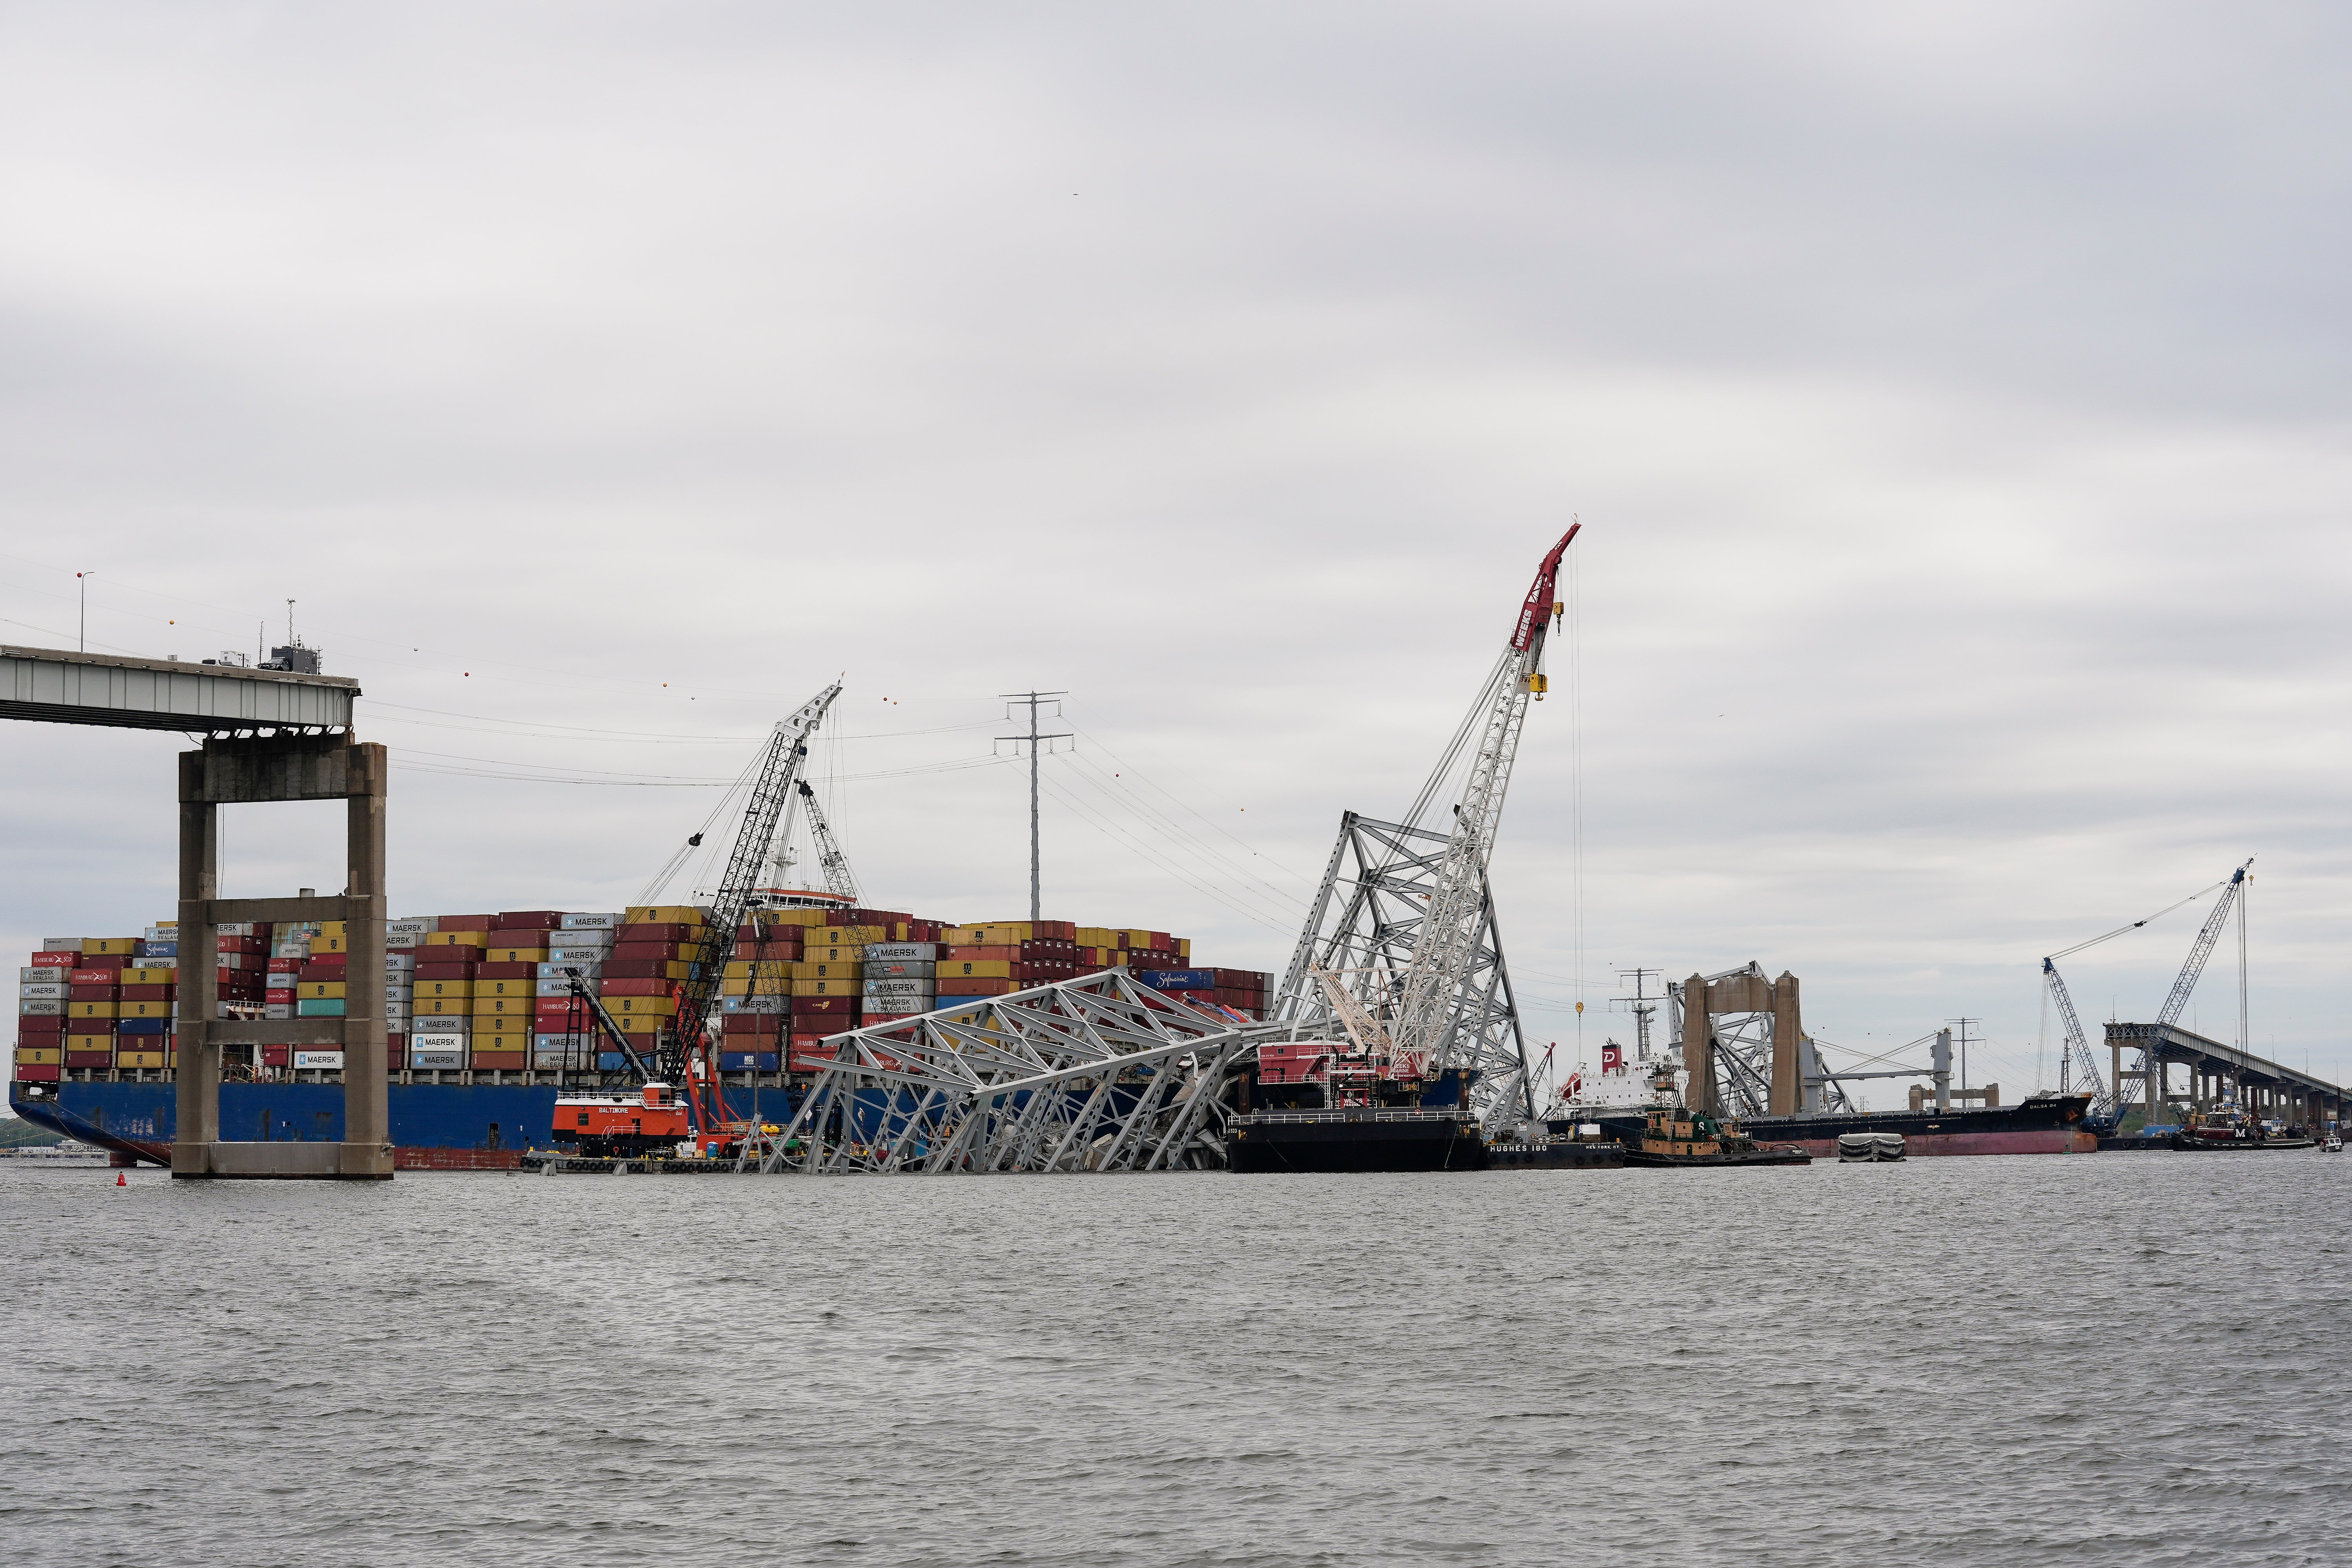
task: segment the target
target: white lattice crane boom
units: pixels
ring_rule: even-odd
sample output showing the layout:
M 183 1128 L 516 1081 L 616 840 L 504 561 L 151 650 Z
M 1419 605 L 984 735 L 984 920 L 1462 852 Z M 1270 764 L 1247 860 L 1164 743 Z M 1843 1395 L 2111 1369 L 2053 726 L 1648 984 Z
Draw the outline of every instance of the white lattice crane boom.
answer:
M 1453 1004 L 1475 954 L 1486 870 L 1529 699 L 1546 689 L 1542 663 L 1547 633 L 1560 606 L 1554 596 L 1559 566 L 1580 524 L 1572 525 L 1545 558 L 1515 620 L 1513 633 L 1483 693 L 1484 724 L 1421 931 L 1416 938 L 1392 1037 L 1408 1063 L 1432 1074 L 1449 1065 L 1435 1058 L 1446 1037 Z

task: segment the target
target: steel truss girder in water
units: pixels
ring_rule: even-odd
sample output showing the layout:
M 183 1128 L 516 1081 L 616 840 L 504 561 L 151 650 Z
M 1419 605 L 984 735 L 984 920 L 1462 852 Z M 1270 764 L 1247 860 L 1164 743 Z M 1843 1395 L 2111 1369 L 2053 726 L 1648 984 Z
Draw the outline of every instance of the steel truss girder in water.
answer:
M 1116 969 L 1071 981 L 953 1005 L 910 1019 L 833 1036 L 824 1045 L 835 1052 L 787 1127 L 747 1142 L 738 1171 L 828 1173 L 1138 1171 L 1222 1165 L 1227 1083 L 1264 1040 L 1292 1035 L 1287 1024 L 1250 1023 L 1238 1015 L 1150 989 Z
M 1448 851 L 1449 834 L 1369 818 L 1349 811 L 1343 815 L 1338 841 L 1274 1005 L 1274 1016 L 1309 1037 L 1340 1038 L 1343 1027 L 1311 972 L 1323 970 L 1341 978 L 1358 1002 L 1376 1018 L 1391 1017 L 1402 1002 L 1401 988 Z M 1528 1059 L 1493 904 L 1482 870 L 1471 950 L 1431 1045 L 1429 1071 L 1462 1068 L 1471 1075 L 1470 1105 L 1489 1126 L 1535 1116 Z

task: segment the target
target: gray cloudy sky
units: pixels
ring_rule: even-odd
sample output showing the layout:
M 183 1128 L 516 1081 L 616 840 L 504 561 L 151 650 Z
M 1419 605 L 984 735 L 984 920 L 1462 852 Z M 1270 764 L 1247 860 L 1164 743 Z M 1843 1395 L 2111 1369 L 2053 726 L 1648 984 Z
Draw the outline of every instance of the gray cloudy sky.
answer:
M 623 903 L 711 807 L 712 789 L 641 784 L 734 775 L 769 721 L 845 671 L 840 744 L 821 749 L 850 853 L 879 903 L 973 919 L 1025 908 L 1025 774 L 988 758 L 1007 689 L 1066 687 L 1078 752 L 1046 763 L 1049 912 L 1191 933 L 1206 961 L 1276 969 L 1340 808 L 1399 811 L 1484 675 L 1538 557 L 1580 514 L 1586 781 L 1584 995 L 1599 1007 L 1619 965 L 1795 970 L 1819 1034 L 1875 1050 L 1966 1013 L 1993 1037 L 1973 1076 L 2031 1082 L 2040 954 L 2168 903 L 2259 852 L 2251 934 L 2255 1045 L 2352 1075 L 2339 1003 L 2352 912 L 2346 777 L 2347 40 L 2339 7 L 1318 5 L 9 6 L 0 14 L 0 635 L 69 646 L 85 568 L 92 645 L 152 656 L 245 647 L 285 609 L 368 694 L 363 732 L 396 748 L 394 900 L 399 913 Z M 169 912 L 171 739 L 19 725 L 5 733 L 3 944 L 127 931 Z M 1570 704 L 1551 700 L 1532 720 L 1495 868 L 1538 1039 L 1576 1038 Z M 303 810 L 247 808 L 229 828 L 233 892 L 335 880 L 332 824 Z M 2072 966 L 2085 1015 L 2149 1016 L 2195 930 L 2195 907 Z M 2216 959 L 2200 1025 L 2226 1036 L 2235 969 Z

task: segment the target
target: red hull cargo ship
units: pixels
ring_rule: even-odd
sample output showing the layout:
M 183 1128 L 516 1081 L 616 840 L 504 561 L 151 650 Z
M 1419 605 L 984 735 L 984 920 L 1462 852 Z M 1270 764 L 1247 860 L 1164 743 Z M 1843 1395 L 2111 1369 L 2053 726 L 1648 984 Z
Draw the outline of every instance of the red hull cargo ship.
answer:
M 1840 1133 L 1888 1132 L 1901 1135 L 1908 1156 L 2002 1154 L 2096 1153 L 2099 1141 L 2084 1124 L 2091 1096 L 2040 1094 L 2011 1107 L 1904 1110 L 1743 1118 L 1744 1131 L 1759 1143 L 1791 1144 L 1819 1157 L 1836 1158 Z

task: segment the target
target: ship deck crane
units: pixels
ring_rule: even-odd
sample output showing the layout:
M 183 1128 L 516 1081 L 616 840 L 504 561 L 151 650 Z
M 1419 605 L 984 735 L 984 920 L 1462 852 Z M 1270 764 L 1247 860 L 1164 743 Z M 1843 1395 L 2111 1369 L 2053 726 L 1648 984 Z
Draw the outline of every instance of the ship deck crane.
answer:
M 1444 1071 L 1454 1003 L 1475 957 L 1485 896 L 1486 873 L 1530 697 L 1541 697 L 1548 684 L 1542 668 L 1547 632 L 1563 608 L 1555 596 L 1558 572 L 1566 551 L 1581 527 L 1574 523 L 1547 554 L 1520 607 L 1510 637 L 1456 742 L 1465 738 L 1483 710 L 1483 725 L 1419 933 L 1401 988 L 1402 996 L 1391 1034 L 1400 1071 L 1425 1075 Z M 1429 799 L 1437 780 L 1423 793 Z
M 661 1065 L 685 1085 L 698 1132 L 711 1131 L 730 1117 L 709 1058 L 705 1026 L 740 925 L 750 905 L 760 868 L 771 849 L 786 801 L 793 795 L 807 752 L 807 742 L 843 688 L 838 679 L 773 728 L 688 976 L 676 991 L 675 1041 Z

